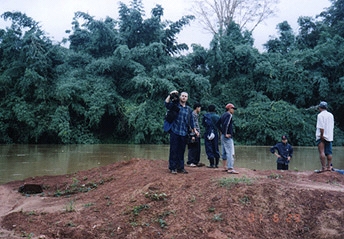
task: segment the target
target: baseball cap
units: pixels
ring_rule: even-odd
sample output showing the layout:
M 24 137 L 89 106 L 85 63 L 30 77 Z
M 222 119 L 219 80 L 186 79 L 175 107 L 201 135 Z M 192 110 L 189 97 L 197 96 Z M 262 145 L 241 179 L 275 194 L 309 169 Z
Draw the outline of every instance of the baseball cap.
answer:
M 282 135 L 281 139 L 284 140 L 288 140 L 288 137 L 286 135 Z
M 236 109 L 237 109 L 232 103 L 228 103 L 225 108 L 227 109 L 227 110 L 231 108 Z
M 327 102 L 323 101 L 321 101 L 319 105 L 318 106 L 318 107 L 323 109 L 327 109 L 328 105 Z

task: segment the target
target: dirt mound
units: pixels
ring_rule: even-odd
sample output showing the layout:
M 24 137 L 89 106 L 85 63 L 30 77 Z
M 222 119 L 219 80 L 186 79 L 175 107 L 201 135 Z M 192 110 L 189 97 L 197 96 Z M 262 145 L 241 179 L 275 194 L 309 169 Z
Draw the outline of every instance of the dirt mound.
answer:
M 342 226 L 344 219 L 344 186 L 344 175 L 333 172 L 318 173 L 308 172 L 278 171 L 274 170 L 260 171 L 238 168 L 239 175 L 230 175 L 219 169 L 209 169 L 205 167 L 187 168 L 189 174 L 170 174 L 167 169 L 167 160 L 157 160 L 133 159 L 128 161 L 67 175 L 38 177 L 9 183 L 0 186 L 1 203 L 0 207 L 1 223 L 0 238 L 72 238 L 76 239 L 109 238 L 236 238 L 325 238 L 338 239 L 344 237 L 344 230 Z M 32 195 L 21 195 L 17 189 L 24 184 L 35 184 L 42 185 L 44 190 L 42 194 Z

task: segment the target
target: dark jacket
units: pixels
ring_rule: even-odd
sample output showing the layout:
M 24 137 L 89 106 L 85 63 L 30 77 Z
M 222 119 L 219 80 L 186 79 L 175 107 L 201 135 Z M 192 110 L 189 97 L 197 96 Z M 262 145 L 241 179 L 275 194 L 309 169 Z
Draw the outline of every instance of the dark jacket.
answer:
M 221 133 L 225 135 L 226 134 L 230 134 L 233 138 L 233 123 L 232 114 L 228 112 L 225 112 L 220 118 L 216 125 L 218 129 L 219 129 Z
M 270 151 L 273 155 L 275 152 L 275 150 L 277 150 L 279 155 L 281 156 L 281 157 L 277 159 L 277 163 L 286 164 L 287 164 L 290 162 L 287 160 L 288 156 L 292 157 L 293 153 L 293 149 L 291 145 L 288 143 L 284 144 L 283 142 L 280 142 L 270 148 Z

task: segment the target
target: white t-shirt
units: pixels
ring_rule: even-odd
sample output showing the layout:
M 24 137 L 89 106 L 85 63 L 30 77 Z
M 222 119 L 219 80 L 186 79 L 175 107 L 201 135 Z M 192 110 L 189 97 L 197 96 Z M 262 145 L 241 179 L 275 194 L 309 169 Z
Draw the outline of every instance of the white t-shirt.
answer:
M 316 134 L 316 140 L 319 140 L 320 138 L 320 129 L 324 129 L 324 131 L 323 135 L 325 140 L 330 142 L 333 141 L 334 120 L 333 114 L 327 111 L 328 110 L 324 110 L 317 115 Z

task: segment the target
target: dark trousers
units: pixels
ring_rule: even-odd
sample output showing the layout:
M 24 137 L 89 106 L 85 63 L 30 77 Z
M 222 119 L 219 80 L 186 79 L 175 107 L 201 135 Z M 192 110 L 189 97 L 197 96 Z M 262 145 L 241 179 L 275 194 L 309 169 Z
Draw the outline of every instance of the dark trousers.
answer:
M 204 137 L 205 143 L 205 149 L 207 156 L 208 159 L 211 167 L 212 166 L 218 165 L 220 156 L 218 143 L 219 141 L 219 136 L 217 135 L 216 134 L 213 140 L 208 140 L 206 136 Z
M 200 162 L 201 146 L 200 138 L 198 138 L 197 142 L 190 144 L 188 144 L 188 157 L 187 164 L 190 165 L 192 163 L 196 165 Z
M 181 136 L 176 134 L 171 131 L 170 134 L 170 143 L 169 162 L 169 169 L 172 170 L 179 170 L 184 169 L 184 155 L 186 147 L 187 141 L 187 136 Z
M 288 164 L 281 163 L 277 163 L 277 170 L 288 170 Z

